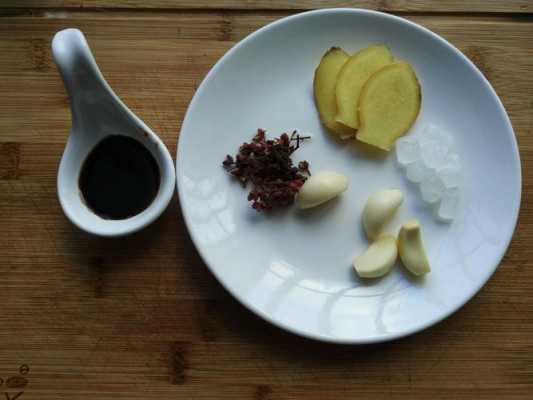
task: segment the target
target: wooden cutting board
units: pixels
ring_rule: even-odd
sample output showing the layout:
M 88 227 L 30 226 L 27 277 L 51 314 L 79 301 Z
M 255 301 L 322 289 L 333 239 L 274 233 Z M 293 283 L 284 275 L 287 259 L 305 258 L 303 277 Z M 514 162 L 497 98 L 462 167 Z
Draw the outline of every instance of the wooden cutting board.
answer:
M 527 399 L 533 392 L 533 89 L 533 2 L 529 1 L 334 1 L 213 1 L 65 0 L 22 1 L 6 0 L 0 4 L 0 398 L 13 399 L 215 399 Z M 299 338 L 275 328 L 247 311 L 222 289 L 199 258 L 187 234 L 176 200 L 155 224 L 134 236 L 113 240 L 91 237 L 74 228 L 63 216 L 56 195 L 56 170 L 70 127 L 69 103 L 50 54 L 50 40 L 55 31 L 74 26 L 85 32 L 99 64 L 112 87 L 135 112 L 160 135 L 174 155 L 181 122 L 194 91 L 212 65 L 236 42 L 265 24 L 292 13 L 329 5 L 366 7 L 399 14 L 442 35 L 467 54 L 493 84 L 510 115 L 519 142 L 523 171 L 522 209 L 516 233 L 501 266 L 484 289 L 459 312 L 438 325 L 416 335 L 392 343 L 362 347 L 329 345 Z

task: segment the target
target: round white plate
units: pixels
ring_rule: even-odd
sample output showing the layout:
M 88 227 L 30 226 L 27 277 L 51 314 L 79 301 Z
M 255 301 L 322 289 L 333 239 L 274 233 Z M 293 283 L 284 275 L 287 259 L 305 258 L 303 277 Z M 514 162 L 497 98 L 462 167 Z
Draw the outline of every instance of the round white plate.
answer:
M 416 332 L 441 320 L 459 308 L 480 289 L 496 269 L 511 239 L 519 211 L 521 188 L 520 160 L 512 127 L 501 102 L 488 82 L 473 64 L 453 46 L 427 29 L 401 18 L 377 12 L 351 9 L 333 9 L 303 13 L 276 21 L 248 36 L 222 57 L 205 78 L 191 102 L 182 126 L 177 155 L 177 177 L 179 197 L 187 227 L 202 258 L 225 288 L 247 307 L 265 319 L 289 331 L 315 339 L 345 343 L 367 343 L 389 340 Z M 412 64 L 420 80 L 423 94 L 422 110 L 411 132 L 432 123 L 453 134 L 463 164 L 466 187 L 460 214 L 452 224 L 441 224 L 435 220 L 432 210 L 424 205 L 415 186 L 408 182 L 396 164 L 394 154 L 378 159 L 366 156 L 351 145 L 341 145 L 331 140 L 319 121 L 312 94 L 314 71 L 325 51 L 332 46 L 339 46 L 352 53 L 375 42 L 387 44 L 396 58 L 406 60 Z M 310 212 L 302 213 L 293 208 L 270 215 L 257 213 L 248 205 L 246 191 L 223 170 L 221 163 L 226 154 L 235 154 L 240 144 L 251 139 L 258 128 L 264 128 L 271 137 L 295 129 L 313 133 L 313 138 L 292 156 L 294 160 L 309 160 L 312 171 L 330 169 L 349 175 L 350 187 L 339 199 Z M 361 210 L 368 196 L 374 192 L 389 187 L 401 188 L 406 198 L 392 225 L 396 229 L 408 216 L 420 219 L 433 272 L 420 281 L 414 280 L 399 265 L 385 278 L 373 281 L 360 281 L 351 267 L 352 258 L 369 246 L 361 229 Z

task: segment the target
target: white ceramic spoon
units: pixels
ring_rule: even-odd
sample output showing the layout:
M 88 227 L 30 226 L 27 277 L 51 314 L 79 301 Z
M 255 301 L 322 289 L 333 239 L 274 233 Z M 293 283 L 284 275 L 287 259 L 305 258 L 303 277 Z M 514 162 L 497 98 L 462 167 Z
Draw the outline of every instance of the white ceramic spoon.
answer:
M 119 236 L 134 232 L 144 227 L 156 219 L 164 210 L 172 197 L 175 183 L 175 172 L 172 159 L 166 147 L 156 134 L 128 109 L 111 88 L 102 75 L 94 59 L 83 34 L 78 29 L 65 29 L 55 34 L 52 43 L 52 52 L 69 96 L 72 115 L 72 128 L 59 166 L 58 179 L 58 194 L 61 205 L 67 217 L 78 227 L 93 234 L 104 236 Z M 151 152 L 158 164 L 160 171 L 160 184 L 159 191 L 152 203 L 141 213 L 123 220 L 106 220 L 93 213 L 84 203 L 78 185 L 79 174 L 84 160 L 97 143 L 107 136 L 116 134 L 132 137 L 144 145 Z

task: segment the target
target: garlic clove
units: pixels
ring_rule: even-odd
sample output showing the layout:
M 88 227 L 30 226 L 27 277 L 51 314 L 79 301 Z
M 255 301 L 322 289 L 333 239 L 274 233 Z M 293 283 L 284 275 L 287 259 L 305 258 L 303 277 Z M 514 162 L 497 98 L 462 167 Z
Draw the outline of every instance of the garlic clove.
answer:
M 420 223 L 414 219 L 406 222 L 401 227 L 398 238 L 398 247 L 401 260 L 404 265 L 409 271 L 415 275 L 420 276 L 430 272 L 430 266 L 422 240 Z
M 308 178 L 299 190 L 297 198 L 297 206 L 301 209 L 305 209 L 317 206 L 330 200 L 346 190 L 348 187 L 348 180 L 346 176 L 332 171 L 321 171 Z
M 385 225 L 392 217 L 403 201 L 403 195 L 401 191 L 397 189 L 388 189 L 376 193 L 369 197 L 363 210 L 363 225 L 366 233 L 369 240 L 375 240 L 381 233 Z
M 396 261 L 398 255 L 396 239 L 393 235 L 384 235 L 379 237 L 376 241 L 372 243 L 364 253 L 353 260 L 353 265 L 358 275 L 363 278 L 375 278 L 383 276 L 391 270 Z

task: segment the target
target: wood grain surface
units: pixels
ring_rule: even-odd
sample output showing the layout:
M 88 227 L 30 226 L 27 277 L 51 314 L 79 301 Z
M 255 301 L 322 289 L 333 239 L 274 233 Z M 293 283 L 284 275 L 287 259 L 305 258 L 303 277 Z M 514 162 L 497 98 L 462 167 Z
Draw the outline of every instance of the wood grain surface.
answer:
M 291 1 L 277 0 L 221 0 L 203 1 L 191 0 L 153 0 L 149 1 L 143 0 L 4 0 L 3 7 L 26 8 L 32 7 L 47 8 L 53 7 L 62 8 L 130 8 L 153 9 L 162 8 L 167 9 L 230 10 L 305 10 L 332 7 L 355 7 L 394 12 L 467 12 L 490 13 L 528 13 L 533 11 L 533 2 L 529 0 L 472 0 L 468 1 L 460 0 L 360 0 L 356 1 L 350 0 L 295 0 Z
M 521 214 L 513 241 L 498 271 L 478 295 L 456 314 L 426 331 L 392 343 L 362 347 L 329 345 L 296 337 L 271 326 L 246 310 L 221 288 L 199 258 L 187 234 L 176 199 L 156 224 L 133 236 L 114 240 L 91 237 L 74 228 L 63 215 L 56 196 L 56 171 L 70 125 L 69 103 L 49 51 L 52 33 L 69 26 L 84 30 L 105 77 L 130 108 L 160 135 L 174 155 L 180 125 L 190 99 L 207 71 L 233 44 L 261 26 L 297 10 L 322 7 L 327 4 L 354 5 L 352 1 L 230 1 L 152 1 L 148 11 L 144 2 L 122 0 L 115 3 L 105 0 L 48 0 L 44 1 L 6 1 L 0 7 L 0 397 L 26 399 L 345 399 L 530 399 L 533 392 L 533 175 L 533 5 L 532 1 L 360 1 L 360 6 L 396 12 L 444 36 L 472 59 L 492 83 L 508 111 L 518 139 L 523 169 L 523 190 Z

